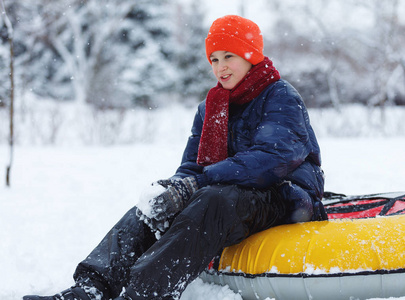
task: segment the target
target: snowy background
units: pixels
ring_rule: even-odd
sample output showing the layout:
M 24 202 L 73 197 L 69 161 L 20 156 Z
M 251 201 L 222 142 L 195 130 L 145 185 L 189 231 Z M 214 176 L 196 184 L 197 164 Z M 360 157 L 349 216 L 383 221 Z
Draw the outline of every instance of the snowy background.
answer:
M 73 284 L 72 275 L 78 262 L 86 256 L 125 212 L 137 203 L 142 192 L 153 181 L 171 176 L 178 166 L 193 119 L 196 105 L 201 100 L 207 89 L 215 84 L 204 54 L 203 36 L 214 19 L 227 14 L 242 14 L 256 21 L 265 32 L 265 50 L 282 74 L 296 86 L 310 108 L 310 117 L 321 146 L 326 182 L 326 190 L 351 195 L 398 191 L 405 191 L 405 107 L 405 69 L 404 42 L 405 18 L 404 1 L 358 0 L 256 1 L 213 0 L 143 1 L 123 0 L 111 10 L 111 0 L 89 0 L 85 2 L 70 0 L 41 1 L 15 0 L 5 2 L 14 30 L 15 54 L 15 148 L 11 154 L 7 145 L 9 130 L 9 81 L 7 31 L 2 24 L 4 13 L 0 17 L 0 300 L 16 300 L 27 294 L 53 294 Z M 240 296 L 225 287 L 208 285 L 197 279 L 185 291 L 181 300 L 241 300 Z M 12 153 L 11 186 L 5 187 L 5 171 L 10 159 Z

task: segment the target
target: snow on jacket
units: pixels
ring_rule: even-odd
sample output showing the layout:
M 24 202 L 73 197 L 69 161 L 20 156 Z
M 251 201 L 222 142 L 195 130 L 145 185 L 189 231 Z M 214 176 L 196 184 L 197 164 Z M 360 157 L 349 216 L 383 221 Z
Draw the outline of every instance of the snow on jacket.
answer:
M 267 87 L 260 95 L 250 102 L 240 106 L 231 104 L 228 126 L 228 158 L 217 163 L 205 167 L 197 165 L 196 161 L 205 112 L 205 100 L 199 105 L 192 128 L 192 135 L 190 136 L 183 155 L 181 164 L 174 177 L 196 176 L 199 183 L 204 186 L 217 183 L 226 184 L 234 184 L 246 187 L 265 189 L 285 181 L 290 181 L 307 191 L 314 201 L 320 201 L 323 193 L 323 173 L 320 168 L 321 162 L 319 145 L 311 125 L 306 107 L 301 97 L 294 87 L 286 81 L 281 79 Z

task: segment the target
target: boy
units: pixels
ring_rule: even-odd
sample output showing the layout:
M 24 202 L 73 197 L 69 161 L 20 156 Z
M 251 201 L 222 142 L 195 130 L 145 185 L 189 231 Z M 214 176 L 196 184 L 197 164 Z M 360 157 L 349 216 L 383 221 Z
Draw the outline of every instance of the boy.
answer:
M 199 105 L 188 142 L 180 166 L 173 177 L 157 182 L 165 189 L 149 201 L 149 207 L 140 209 L 134 206 L 113 228 L 87 258 L 78 265 L 74 276 L 76 285 L 52 297 L 25 296 L 23 300 L 35 300 L 148 299 L 179 299 L 186 286 L 201 273 L 212 259 L 225 247 L 238 243 L 248 236 L 275 225 L 298 222 L 327 219 L 321 202 L 324 182 L 323 173 L 320 167 L 320 150 L 304 104 L 299 94 L 289 83 L 282 79 L 270 59 L 263 55 L 263 39 L 259 28 L 254 22 L 238 16 L 230 15 L 216 20 L 212 25 L 206 39 L 206 54 L 218 83 L 208 94 L 206 100 Z M 164 233 L 160 239 L 156 238 L 155 232 Z

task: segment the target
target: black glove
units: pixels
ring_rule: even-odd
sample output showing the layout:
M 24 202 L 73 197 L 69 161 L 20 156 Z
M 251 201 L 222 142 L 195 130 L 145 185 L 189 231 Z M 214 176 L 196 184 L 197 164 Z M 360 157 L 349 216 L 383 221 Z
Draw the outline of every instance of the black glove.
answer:
M 185 203 L 189 200 L 193 193 L 197 191 L 198 187 L 197 182 L 194 176 L 190 176 L 182 179 L 175 179 L 161 180 L 157 183 L 167 188 L 164 192 L 150 200 L 149 203 L 152 207 L 151 212 L 151 218 L 152 218 L 158 221 L 166 220 L 174 215 L 183 209 Z

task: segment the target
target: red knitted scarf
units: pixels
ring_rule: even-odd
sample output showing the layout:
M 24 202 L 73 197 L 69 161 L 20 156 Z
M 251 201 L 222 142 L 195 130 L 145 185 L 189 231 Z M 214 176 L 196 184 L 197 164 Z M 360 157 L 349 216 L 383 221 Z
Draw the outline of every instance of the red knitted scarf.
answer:
M 273 65 L 272 61 L 266 56 L 263 61 L 253 67 L 241 81 L 231 90 L 224 89 L 219 82 L 216 87 L 212 88 L 208 93 L 206 101 L 206 108 L 204 122 L 199 147 L 197 161 L 198 165 L 206 166 L 223 160 L 228 157 L 227 145 L 228 129 L 229 103 L 240 105 L 250 102 L 255 98 L 270 84 L 280 79 L 279 73 Z

